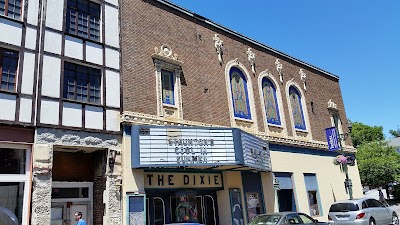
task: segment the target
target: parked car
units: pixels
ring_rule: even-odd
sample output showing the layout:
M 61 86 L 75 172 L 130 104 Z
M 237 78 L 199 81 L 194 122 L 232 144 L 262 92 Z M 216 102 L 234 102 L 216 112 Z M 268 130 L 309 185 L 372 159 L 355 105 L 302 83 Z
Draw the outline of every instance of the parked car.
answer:
M 331 205 L 328 216 L 329 223 L 333 225 L 347 225 L 351 224 L 364 225 L 386 225 L 390 224 L 399 225 L 399 221 L 398 216 L 392 208 L 385 205 L 375 199 L 367 198 L 363 198 L 359 199 L 339 201 Z
M 279 225 L 300 224 L 309 224 L 313 225 L 322 224 L 320 225 L 325 224 L 327 225 L 329 223 L 320 222 L 303 213 L 297 212 L 276 212 L 278 213 L 263 214 L 256 217 L 247 225 Z

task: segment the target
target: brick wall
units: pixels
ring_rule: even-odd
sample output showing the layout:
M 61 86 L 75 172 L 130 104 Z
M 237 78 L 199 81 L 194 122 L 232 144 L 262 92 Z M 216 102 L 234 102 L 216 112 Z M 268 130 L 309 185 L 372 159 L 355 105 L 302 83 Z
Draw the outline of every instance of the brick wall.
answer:
M 307 75 L 307 90 L 304 97 L 307 103 L 307 108 L 314 140 L 325 141 L 325 134 L 324 129 L 331 125 L 327 104 L 330 98 L 336 103 L 343 121 L 347 121 L 345 115 L 344 107 L 338 80 L 262 48 L 256 46 L 237 37 L 224 32 L 201 21 L 193 18 L 161 4 L 153 0 L 122 0 L 121 14 L 122 60 L 123 110 L 157 115 L 155 68 L 151 56 L 155 47 L 159 47 L 163 44 L 168 44 L 183 63 L 183 74 L 186 84 L 182 86 L 183 116 L 185 120 L 230 126 L 228 98 L 226 90 L 225 71 L 226 62 L 237 58 L 251 72 L 251 67 L 246 54 L 247 48 L 251 47 L 256 56 L 256 76 L 250 74 L 254 93 L 255 107 L 259 130 L 265 132 L 262 114 L 262 103 L 259 95 L 258 84 L 258 74 L 267 68 L 278 81 L 280 79 L 275 68 L 275 61 L 278 57 L 283 65 L 284 85 L 279 83 L 281 91 L 285 91 L 286 82 L 292 79 L 302 87 L 299 73 L 301 67 Z M 223 56 L 224 62 L 221 66 L 218 61 L 213 39 L 216 32 L 223 41 Z M 286 94 L 282 93 L 283 105 L 289 137 L 292 133 Z M 313 101 L 314 111 L 310 108 Z M 204 87 L 208 88 L 208 92 L 204 92 Z M 347 128 L 347 123 L 342 125 Z

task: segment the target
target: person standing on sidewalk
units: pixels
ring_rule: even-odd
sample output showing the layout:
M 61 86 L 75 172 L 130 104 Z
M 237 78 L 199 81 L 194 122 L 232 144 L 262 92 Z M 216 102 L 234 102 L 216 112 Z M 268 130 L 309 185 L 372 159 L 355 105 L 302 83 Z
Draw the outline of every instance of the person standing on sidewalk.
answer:
M 74 217 L 75 217 L 76 225 L 87 225 L 85 220 L 82 219 L 82 212 L 75 212 Z

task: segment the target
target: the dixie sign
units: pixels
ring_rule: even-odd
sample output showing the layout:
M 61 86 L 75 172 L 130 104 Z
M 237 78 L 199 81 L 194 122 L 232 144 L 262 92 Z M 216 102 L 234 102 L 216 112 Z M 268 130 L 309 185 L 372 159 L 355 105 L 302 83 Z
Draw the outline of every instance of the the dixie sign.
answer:
M 219 173 L 178 173 L 156 172 L 145 172 L 145 188 L 222 188 L 222 175 Z

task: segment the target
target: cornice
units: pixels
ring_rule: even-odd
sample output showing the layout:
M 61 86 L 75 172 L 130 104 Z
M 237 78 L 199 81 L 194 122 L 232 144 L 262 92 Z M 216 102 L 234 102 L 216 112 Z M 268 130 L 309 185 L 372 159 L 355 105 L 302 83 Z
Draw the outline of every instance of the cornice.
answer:
M 212 124 L 196 122 L 187 120 L 163 118 L 158 116 L 140 113 L 134 112 L 123 112 L 121 120 L 123 124 L 136 125 L 148 125 L 171 126 L 193 126 L 216 127 L 224 127 L 224 126 Z M 328 151 L 328 147 L 327 143 L 319 141 L 308 141 L 298 140 L 293 138 L 287 137 L 282 137 L 270 136 L 264 133 L 259 132 L 257 133 L 252 133 L 258 137 L 268 141 L 274 144 L 279 144 L 292 146 L 303 147 Z M 356 149 L 352 147 L 348 146 L 343 146 L 345 152 L 355 153 Z

